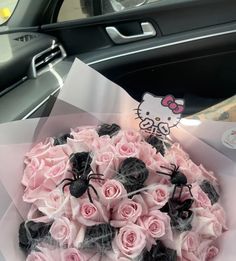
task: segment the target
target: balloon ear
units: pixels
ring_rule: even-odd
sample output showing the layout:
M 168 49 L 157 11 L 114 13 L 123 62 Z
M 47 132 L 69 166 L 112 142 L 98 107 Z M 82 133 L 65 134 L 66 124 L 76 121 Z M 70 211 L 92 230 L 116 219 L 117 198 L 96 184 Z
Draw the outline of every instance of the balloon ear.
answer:
M 154 98 L 156 97 L 154 96 L 153 95 L 149 93 L 145 93 L 143 96 L 143 101 L 148 101 Z

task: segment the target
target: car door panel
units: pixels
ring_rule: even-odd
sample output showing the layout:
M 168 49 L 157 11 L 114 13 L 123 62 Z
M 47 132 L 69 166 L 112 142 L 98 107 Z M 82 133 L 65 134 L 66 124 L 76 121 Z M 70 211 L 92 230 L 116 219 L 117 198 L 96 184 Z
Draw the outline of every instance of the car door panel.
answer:
M 10 86 L 22 80 L 22 78 L 27 78 L 28 71 L 33 57 L 39 53 L 50 47 L 57 42 L 56 38 L 51 36 L 34 32 L 20 32 L 16 33 L 4 34 L 0 35 L 1 48 L 2 52 L 0 59 L 0 77 L 1 81 L 0 88 L 0 93 Z M 11 77 L 5 77 L 10 73 Z
M 82 53 L 75 55 L 99 71 L 110 79 L 120 84 L 135 98 L 141 99 L 141 94 L 145 91 L 162 94 L 172 93 L 178 96 L 183 96 L 184 94 L 197 94 L 209 98 L 213 96 L 217 99 L 226 97 L 234 94 L 235 90 L 234 85 L 229 83 L 234 79 L 234 74 L 228 75 L 232 78 L 216 81 L 214 74 L 218 77 L 217 70 L 224 71 L 235 65 L 231 53 L 234 54 L 236 38 L 236 23 L 229 23 L 229 24 L 196 30 L 158 38 L 158 37 L 134 43 L 123 45 L 115 45 L 108 47 L 109 51 L 103 49 Z M 219 89 L 225 82 L 224 95 Z M 186 73 L 191 81 L 186 84 Z M 202 68 L 209 68 L 203 72 Z M 169 75 L 175 75 L 176 76 L 170 78 Z M 217 89 L 213 94 L 212 89 Z M 169 80 L 174 79 L 170 84 Z M 176 67 L 176 70 L 171 69 Z M 148 73 L 155 71 L 155 73 Z M 198 75 L 197 79 L 195 75 Z
M 185 97 L 187 106 L 186 114 L 194 113 L 234 94 L 236 79 L 234 73 L 236 52 L 236 16 L 234 12 L 236 5 L 236 1 L 210 0 L 170 0 L 148 5 L 143 7 L 118 13 L 71 21 L 41 25 L 38 29 L 38 33 L 56 39 L 57 43 L 62 45 L 67 55 L 60 62 L 53 66 L 54 74 L 49 70 L 45 70 L 44 74 L 40 75 L 35 79 L 31 79 L 0 98 L 0 104 L 9 108 L 9 101 L 28 88 L 34 86 L 27 96 L 21 99 L 17 108 L 12 110 L 10 120 L 19 119 L 32 116 L 46 115 L 43 108 L 51 95 L 58 92 L 75 57 L 77 57 L 123 87 L 135 98 L 140 100 L 144 92 L 148 91 L 158 95 L 163 95 L 171 93 L 178 97 Z M 140 28 L 141 22 L 150 22 L 154 27 L 157 33 L 155 37 L 130 43 L 118 45 L 113 42 L 106 32 L 106 26 L 115 26 L 123 35 L 134 35 L 142 32 Z M 48 88 L 38 87 L 49 84 Z M 3 121 L 7 121 L 6 115 Z M 23 112 L 19 113 L 21 107 Z

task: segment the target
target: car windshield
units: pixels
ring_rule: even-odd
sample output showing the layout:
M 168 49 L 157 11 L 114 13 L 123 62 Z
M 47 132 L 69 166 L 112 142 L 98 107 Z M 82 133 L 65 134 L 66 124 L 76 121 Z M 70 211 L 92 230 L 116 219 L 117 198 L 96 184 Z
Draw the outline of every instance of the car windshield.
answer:
M 4 24 L 11 16 L 14 11 L 15 8 L 17 4 L 18 0 L 0 0 L 0 25 Z

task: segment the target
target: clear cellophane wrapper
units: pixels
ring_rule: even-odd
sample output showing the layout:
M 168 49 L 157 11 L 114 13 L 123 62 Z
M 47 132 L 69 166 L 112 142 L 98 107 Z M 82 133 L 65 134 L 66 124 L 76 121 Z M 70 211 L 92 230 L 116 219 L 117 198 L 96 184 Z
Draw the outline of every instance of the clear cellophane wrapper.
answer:
M 29 218 L 29 212 L 32 208 L 31 204 L 24 202 L 23 197 L 25 187 L 21 184 L 25 166 L 25 155 L 39 142 L 44 141 L 49 137 L 57 137 L 65 133 L 87 126 L 95 127 L 103 123 L 111 124 L 116 123 L 123 129 L 133 129 L 138 131 L 139 126 L 133 110 L 138 107 L 138 102 L 129 96 L 124 90 L 78 60 L 76 60 L 70 72 L 63 88 L 54 104 L 49 117 L 7 123 L 0 125 L 0 153 L 1 157 L 0 172 L 0 193 L 1 197 L 0 206 L 0 225 L 1 229 L 0 242 L 1 260 L 26 260 L 26 255 L 19 247 L 19 227 L 21 223 Z M 176 141 L 189 154 L 192 161 L 198 165 L 202 164 L 207 170 L 213 171 L 218 181 L 220 192 L 220 202 L 226 212 L 227 220 L 227 231 L 220 236 L 214 244 L 221 250 L 214 260 L 221 260 L 234 261 L 236 254 L 234 243 L 236 239 L 236 224 L 235 220 L 236 208 L 234 201 L 236 182 L 236 176 L 235 151 L 220 146 L 220 132 L 232 126 L 227 123 L 220 123 L 198 122 L 197 126 L 191 126 L 192 120 L 186 120 L 186 124 L 180 125 L 172 130 L 165 145 L 167 150 Z M 131 260 L 126 256 L 119 257 L 118 249 L 108 242 L 107 248 L 107 241 L 114 239 L 108 235 L 118 233 L 102 227 L 104 236 L 97 235 L 91 232 L 91 236 L 84 236 L 81 242 L 78 235 L 76 245 L 72 244 L 70 248 L 80 249 L 83 254 L 84 260 Z M 67 247 L 60 244 L 50 237 L 46 237 L 45 240 L 41 240 L 36 247 L 36 251 L 49 251 L 58 260 L 64 260 L 62 256 Z M 213 124 L 217 130 L 214 134 L 207 124 Z M 143 260 L 143 250 L 134 260 Z M 167 242 L 168 247 L 178 248 L 175 245 Z M 82 236 L 86 228 L 83 223 Z M 127 198 L 135 192 L 123 196 Z M 53 218 L 45 221 L 53 223 Z M 152 184 L 148 184 L 149 188 L 152 189 Z

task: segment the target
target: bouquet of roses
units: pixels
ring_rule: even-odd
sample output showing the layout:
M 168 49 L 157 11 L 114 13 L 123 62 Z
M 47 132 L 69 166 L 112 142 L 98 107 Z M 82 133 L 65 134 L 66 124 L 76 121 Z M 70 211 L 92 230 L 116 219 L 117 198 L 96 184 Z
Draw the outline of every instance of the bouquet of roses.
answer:
M 0 152 L 2 163 L 0 167 L 0 192 L 2 199 L 0 209 L 0 220 L 2 231 L 0 238 L 0 253 L 8 260 L 46 261 L 55 260 L 99 260 L 103 261 L 114 260 L 126 261 L 133 260 L 181 260 L 185 261 L 196 260 L 235 260 L 234 239 L 236 209 L 231 200 L 234 196 L 236 180 L 233 176 L 236 168 L 233 162 L 181 128 L 172 130 L 170 136 L 164 138 L 139 129 L 133 117 L 124 113 L 129 109 L 137 108 L 138 104 L 121 89 L 83 64 L 77 61 L 69 74 L 66 87 L 62 90 L 60 100 L 56 101 L 50 117 L 45 119 L 37 119 L 0 125 L 0 144 Z M 103 99 L 93 102 L 83 97 L 97 89 L 90 84 L 96 80 L 99 90 L 106 92 L 109 97 L 115 97 L 118 102 L 113 99 L 105 104 Z M 86 91 L 77 97 L 73 95 L 76 91 L 78 69 L 83 73 L 82 85 Z M 166 110 L 180 110 L 181 106 L 174 102 L 171 96 L 164 98 Z M 76 106 L 87 113 L 76 113 Z M 69 110 L 67 115 L 55 115 L 65 113 L 65 108 Z M 117 114 L 103 114 L 108 111 L 114 112 Z M 144 118 L 143 125 L 148 122 Z
M 183 151 L 179 144 L 166 143 L 155 136 L 146 134 L 132 129 L 121 129 L 117 124 L 104 124 L 96 128 L 87 127 L 72 129 L 70 133 L 56 138 L 47 139 L 34 146 L 25 158 L 25 167 L 22 183 L 25 187 L 23 198 L 25 202 L 32 204 L 26 220 L 20 225 L 19 234 L 20 247 L 28 254 L 27 260 L 50 260 L 54 258 L 60 260 L 177 260 L 177 256 L 181 260 L 209 260 L 217 255 L 218 250 L 214 242 L 226 229 L 225 213 L 218 201 L 219 197 L 217 180 L 212 172 L 208 171 L 201 165 L 194 164 L 187 153 Z

